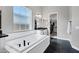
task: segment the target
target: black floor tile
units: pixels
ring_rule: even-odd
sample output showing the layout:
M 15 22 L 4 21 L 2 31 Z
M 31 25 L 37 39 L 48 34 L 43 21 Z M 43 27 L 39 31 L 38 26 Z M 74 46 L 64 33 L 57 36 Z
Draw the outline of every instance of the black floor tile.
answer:
M 52 38 L 51 37 L 50 44 L 47 49 L 46 49 L 44 53 L 79 53 L 79 51 L 76 50 L 72 48 L 72 47 L 69 41 L 65 40 L 58 39 Z

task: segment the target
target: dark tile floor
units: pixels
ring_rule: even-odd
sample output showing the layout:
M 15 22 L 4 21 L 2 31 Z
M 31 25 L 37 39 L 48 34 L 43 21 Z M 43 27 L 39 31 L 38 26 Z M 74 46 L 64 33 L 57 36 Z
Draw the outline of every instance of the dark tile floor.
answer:
M 76 50 L 72 48 L 72 47 L 69 41 L 65 40 L 58 39 L 52 38 L 51 37 L 50 44 L 47 49 L 46 49 L 44 53 L 79 53 L 79 51 Z

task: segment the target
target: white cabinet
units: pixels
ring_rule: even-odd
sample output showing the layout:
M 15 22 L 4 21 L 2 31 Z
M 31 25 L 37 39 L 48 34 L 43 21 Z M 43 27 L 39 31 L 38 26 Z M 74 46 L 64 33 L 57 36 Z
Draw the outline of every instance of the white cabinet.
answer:
M 5 46 L 5 38 L 0 38 L 0 52 L 2 52 Z

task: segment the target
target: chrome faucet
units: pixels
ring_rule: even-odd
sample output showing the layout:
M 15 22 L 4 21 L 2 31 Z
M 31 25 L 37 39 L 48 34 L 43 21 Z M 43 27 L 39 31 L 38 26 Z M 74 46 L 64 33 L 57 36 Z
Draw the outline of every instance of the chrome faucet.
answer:
M 19 45 L 20 48 L 21 46 L 21 44 L 17 44 Z
M 26 46 L 26 42 L 27 41 L 23 40 L 23 45 L 24 46 Z M 17 45 L 20 47 L 22 46 L 21 44 L 20 44 Z M 28 45 L 31 43 L 28 41 L 27 44 Z
M 27 41 L 23 40 L 23 45 L 26 46 L 26 42 Z
M 27 42 L 27 44 L 28 46 L 30 42 Z

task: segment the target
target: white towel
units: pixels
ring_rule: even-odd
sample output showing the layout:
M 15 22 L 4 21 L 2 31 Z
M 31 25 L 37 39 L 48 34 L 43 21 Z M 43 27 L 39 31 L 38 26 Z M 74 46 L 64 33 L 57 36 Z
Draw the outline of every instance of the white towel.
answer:
M 67 33 L 70 34 L 71 32 L 71 24 L 69 20 L 67 28 Z

